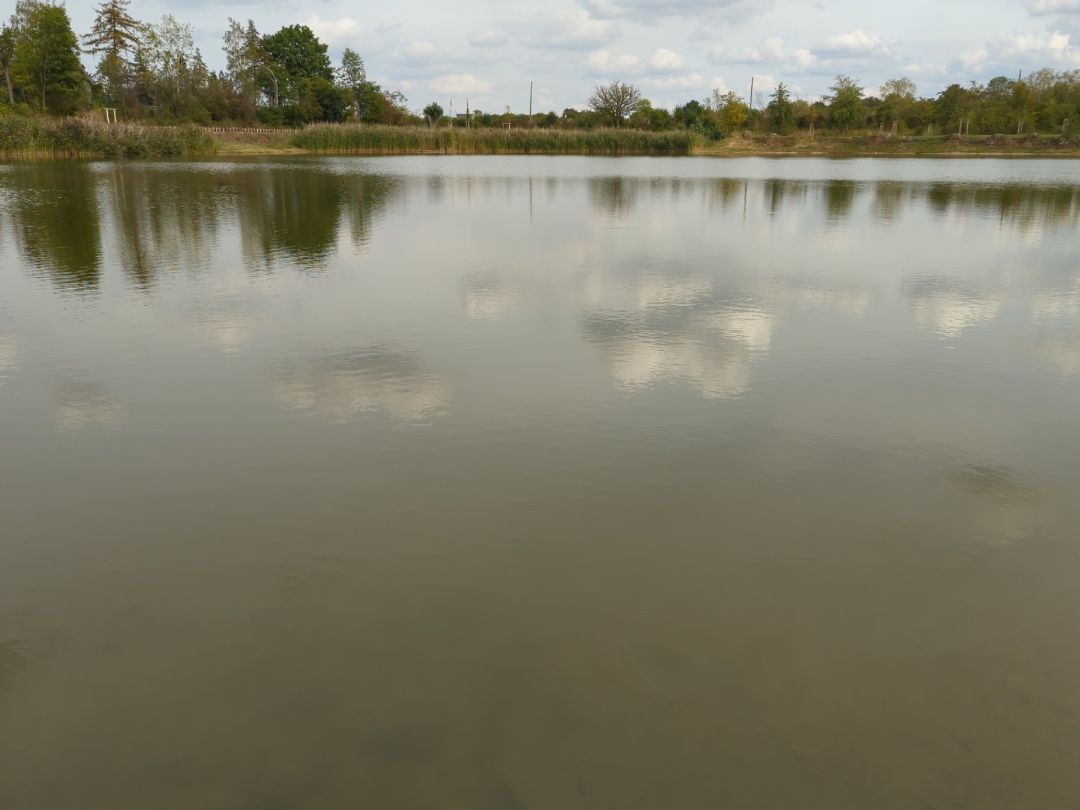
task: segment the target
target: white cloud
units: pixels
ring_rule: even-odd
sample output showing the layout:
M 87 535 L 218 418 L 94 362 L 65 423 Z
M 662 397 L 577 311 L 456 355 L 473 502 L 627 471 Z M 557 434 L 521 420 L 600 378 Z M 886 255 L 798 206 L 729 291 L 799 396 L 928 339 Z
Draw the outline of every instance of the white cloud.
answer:
M 685 60 L 678 54 L 666 48 L 662 48 L 657 50 L 650 60 L 650 65 L 656 70 L 664 72 L 676 72 L 682 69 L 685 65 Z
M 978 52 L 989 56 L 995 61 L 1009 61 L 1021 57 L 1033 60 L 1039 60 L 1054 65 L 1064 65 L 1075 66 L 1080 65 L 1080 50 L 1073 46 L 1069 34 L 1060 32 L 1047 33 L 1039 32 L 1027 34 L 1001 34 L 991 38 L 986 47 Z
M 635 71 L 639 65 L 639 58 L 631 54 L 614 55 L 605 49 L 601 49 L 590 53 L 585 62 L 594 74 L 605 75 L 610 75 Z
M 927 63 L 912 62 L 903 65 L 903 72 L 910 75 L 943 76 L 947 74 L 947 68 L 943 65 Z
M 785 53 L 782 39 L 778 37 L 773 37 L 766 40 L 763 45 L 762 52 L 766 59 L 774 61 L 781 61 L 785 59 Z
M 469 44 L 475 47 L 486 48 L 495 48 L 506 44 L 509 40 L 508 36 L 503 32 L 492 29 L 487 29 L 474 32 L 468 36 L 468 40 Z
M 886 55 L 889 51 L 889 47 L 878 34 L 860 28 L 828 38 L 827 49 L 834 55 L 843 56 Z
M 754 83 L 754 88 L 755 94 L 768 92 L 769 93 L 773 92 L 778 85 L 778 81 L 770 74 L 755 76 Z
M 434 78 L 428 84 L 429 89 L 433 92 L 446 95 L 454 95 L 473 94 L 482 95 L 491 91 L 491 83 L 477 78 L 471 74 L 465 73 L 442 75 Z
M 402 48 L 397 49 L 392 53 L 395 58 L 413 61 L 430 61 L 436 54 L 436 48 L 431 42 L 425 41 L 411 41 Z
M 609 19 L 621 16 L 624 12 L 623 8 L 615 2 L 611 0 L 583 0 L 582 4 L 596 17 Z
M 793 55 L 794 60 L 797 65 L 802 68 L 810 68 L 817 64 L 818 61 L 816 56 L 806 49 L 801 49 L 796 51 Z
M 307 19 L 306 24 L 316 35 L 319 39 L 327 43 L 332 44 L 343 39 L 347 39 L 358 33 L 360 29 L 358 22 L 352 18 L 346 17 L 335 20 L 323 20 L 316 14 Z
M 768 11 L 774 4 L 774 0 L 583 0 L 583 5 L 596 17 L 605 19 L 626 18 L 653 23 L 657 20 L 674 17 L 692 18 L 699 17 L 709 17 L 731 21 L 748 19 Z
M 527 45 L 545 48 L 584 48 L 602 46 L 610 40 L 618 33 L 618 26 L 611 21 L 597 19 L 581 8 L 557 13 L 532 25 L 522 26 L 520 39 Z
M 696 89 L 705 88 L 709 85 L 700 74 L 696 73 L 686 75 L 648 78 L 643 82 L 646 86 L 659 89 Z
M 985 47 L 977 50 L 965 52 L 961 54 L 960 61 L 964 66 L 970 69 L 980 67 L 987 59 L 989 54 Z
M 1080 0 L 1026 0 L 1025 4 L 1031 14 L 1038 15 L 1063 14 L 1080 13 Z

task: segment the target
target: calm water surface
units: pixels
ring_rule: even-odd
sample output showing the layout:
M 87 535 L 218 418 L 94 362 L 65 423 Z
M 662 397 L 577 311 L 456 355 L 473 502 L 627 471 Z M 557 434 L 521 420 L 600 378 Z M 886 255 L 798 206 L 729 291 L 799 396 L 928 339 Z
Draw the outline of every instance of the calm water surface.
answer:
M 1080 783 L 1080 162 L 407 158 L 178 163 L 58 163 L 0 168 L 0 806 L 14 810 L 163 808 L 1076 808 Z

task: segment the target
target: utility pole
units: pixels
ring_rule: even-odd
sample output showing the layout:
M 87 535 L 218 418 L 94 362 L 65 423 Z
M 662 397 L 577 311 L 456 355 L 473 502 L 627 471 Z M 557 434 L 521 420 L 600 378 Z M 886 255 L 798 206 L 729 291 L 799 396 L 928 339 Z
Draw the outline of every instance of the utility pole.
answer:
M 749 108 L 752 113 L 753 110 L 754 85 L 754 78 L 752 75 L 751 83 L 749 101 Z
M 533 113 L 533 81 L 530 81 L 529 106 L 529 111 L 530 123 Z

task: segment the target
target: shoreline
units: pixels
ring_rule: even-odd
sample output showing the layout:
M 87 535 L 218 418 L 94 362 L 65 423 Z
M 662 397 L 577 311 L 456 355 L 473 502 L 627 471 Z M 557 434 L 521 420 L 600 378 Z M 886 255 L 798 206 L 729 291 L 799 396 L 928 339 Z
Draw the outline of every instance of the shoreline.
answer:
M 620 157 L 658 157 L 731 159 L 750 158 L 815 158 L 850 159 L 854 158 L 895 159 L 1037 159 L 1041 160 L 1064 159 L 1080 159 L 1080 149 L 1063 150 L 1059 152 L 1039 151 L 950 151 L 928 152 L 863 151 L 724 150 L 693 149 L 689 154 L 671 156 L 643 154 L 627 154 Z M 532 157 L 613 157 L 609 155 L 596 155 L 559 152 L 500 152 L 496 153 L 436 151 L 319 151 L 287 147 L 224 147 L 211 154 L 195 156 L 232 158 L 245 157 L 424 157 L 449 156 L 466 157 L 503 156 Z
M 716 141 L 685 131 L 652 132 L 627 129 L 587 130 L 543 129 L 509 130 L 407 127 L 372 125 L 315 125 L 296 130 L 228 129 L 188 126 L 103 125 L 78 119 L 9 119 L 0 139 L 0 161 L 13 162 L 59 159 L 108 159 L 129 160 L 179 158 L 316 156 L 321 155 L 351 156 L 524 155 L 549 156 L 565 155 L 606 157 L 633 156 L 743 158 L 909 158 L 1080 159 L 1080 139 L 1045 135 L 932 135 L 888 137 L 877 133 L 815 135 L 740 134 Z
M 980 135 L 971 136 L 941 135 L 884 138 L 878 135 L 839 135 L 811 137 L 807 135 L 742 135 L 713 142 L 688 133 L 687 149 L 678 153 L 641 149 L 619 151 L 618 156 L 665 156 L 735 158 L 756 157 L 799 158 L 1015 158 L 1080 158 L 1080 141 L 1057 137 L 1024 135 L 1020 136 Z M 597 152 L 586 149 L 568 151 L 559 141 L 575 132 L 562 130 L 532 130 L 528 149 L 515 150 L 512 144 L 500 144 L 491 149 L 493 132 L 482 130 L 454 130 L 446 140 L 438 143 L 426 142 L 400 143 L 387 147 L 373 139 L 346 145 L 334 144 L 328 148 L 297 145 L 297 131 L 269 134 L 216 132 L 212 134 L 218 157 L 336 155 L 342 156 L 463 155 L 473 154 L 616 156 L 609 152 Z M 665 133 L 642 133 L 642 146 Z M 548 139 L 553 148 L 544 149 Z M 365 130 L 357 127 L 357 135 Z

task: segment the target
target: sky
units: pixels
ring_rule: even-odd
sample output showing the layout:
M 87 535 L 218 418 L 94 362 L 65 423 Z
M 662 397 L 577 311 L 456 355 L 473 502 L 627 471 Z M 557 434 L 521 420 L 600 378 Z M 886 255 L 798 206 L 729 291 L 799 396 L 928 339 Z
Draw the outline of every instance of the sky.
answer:
M 297 22 L 308 24 L 327 44 L 335 65 L 346 46 L 363 55 L 370 77 L 389 89 L 402 89 L 414 110 L 434 101 L 463 113 L 467 100 L 472 110 L 527 112 L 531 80 L 534 84 L 534 111 L 582 108 L 595 85 L 612 80 L 631 81 L 657 106 L 667 107 L 708 96 L 714 88 L 748 96 L 752 79 L 763 100 L 780 80 L 798 97 L 813 100 L 826 94 L 837 73 L 850 74 L 873 92 L 887 79 L 905 76 L 916 82 L 921 95 L 932 96 L 949 84 L 1031 71 L 1039 68 L 1080 69 L 1080 0 L 659 0 L 290 0 L 189 0 L 182 4 L 159 0 L 131 0 L 131 13 L 151 22 L 168 13 L 193 26 L 196 41 L 211 68 L 223 68 L 221 38 L 228 18 L 253 19 L 263 34 Z M 90 29 L 95 2 L 68 0 L 68 9 L 78 34 Z

